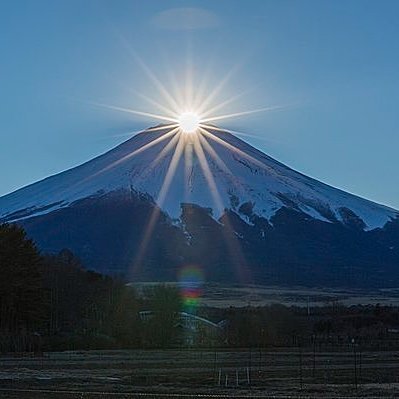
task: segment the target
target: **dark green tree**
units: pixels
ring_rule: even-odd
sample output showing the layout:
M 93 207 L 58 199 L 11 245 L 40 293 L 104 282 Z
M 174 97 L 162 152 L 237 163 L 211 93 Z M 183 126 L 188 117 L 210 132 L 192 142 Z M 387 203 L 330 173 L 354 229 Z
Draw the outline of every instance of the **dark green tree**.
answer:
M 138 301 L 135 290 L 131 287 L 127 286 L 121 282 L 115 281 L 110 292 L 112 297 L 106 312 L 105 322 L 108 326 L 108 330 L 111 335 L 116 338 L 120 346 L 125 348 L 137 346 L 139 344 L 140 332 L 140 326 L 141 324 L 138 315 Z
M 45 298 L 40 271 L 41 265 L 41 258 L 37 249 L 32 240 L 28 239 L 24 230 L 19 226 L 12 224 L 2 224 L 0 227 L 0 331 L 4 334 L 20 334 L 33 331 L 40 326 L 45 310 Z
M 144 339 L 153 346 L 164 348 L 169 346 L 179 340 L 179 326 L 178 328 L 179 312 L 182 307 L 182 303 L 180 293 L 177 287 L 164 285 L 158 285 L 153 287 L 147 295 L 150 301 L 150 309 L 154 314 L 147 324 L 145 331 L 144 330 L 145 335 Z

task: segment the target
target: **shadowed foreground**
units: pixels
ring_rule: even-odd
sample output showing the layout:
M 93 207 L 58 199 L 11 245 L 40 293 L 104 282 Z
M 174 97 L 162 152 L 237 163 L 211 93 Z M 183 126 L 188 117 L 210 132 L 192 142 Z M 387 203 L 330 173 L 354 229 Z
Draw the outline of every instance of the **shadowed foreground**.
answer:
M 254 349 L 234 351 L 192 350 L 136 351 L 93 351 L 50 353 L 41 358 L 17 357 L 3 357 L 0 364 L 1 398 L 87 398 L 192 397 L 321 397 L 396 397 L 399 393 L 399 351 L 379 351 L 358 353 L 338 351 L 315 351 L 311 348 L 305 349 L 292 348 L 275 351 Z

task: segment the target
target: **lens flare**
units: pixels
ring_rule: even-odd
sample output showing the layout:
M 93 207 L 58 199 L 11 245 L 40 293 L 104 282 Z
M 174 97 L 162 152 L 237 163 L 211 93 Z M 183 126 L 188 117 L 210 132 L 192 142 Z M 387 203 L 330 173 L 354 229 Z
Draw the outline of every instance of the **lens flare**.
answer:
M 149 112 L 124 106 L 109 105 L 102 103 L 90 103 L 96 106 L 119 112 L 127 113 L 131 116 L 156 120 L 163 123 L 141 132 L 148 135 L 148 142 L 87 178 L 77 183 L 82 184 L 100 174 L 105 173 L 118 165 L 155 146 L 160 146 L 160 151 L 151 164 L 152 169 L 166 156 L 170 158 L 164 180 L 155 199 L 158 206 L 152 211 L 131 265 L 131 272 L 133 276 L 141 266 L 157 222 L 161 213 L 162 206 L 167 197 L 180 162 L 184 162 L 185 186 L 186 194 L 191 190 L 193 165 L 197 163 L 207 184 L 219 215 L 225 211 L 219 191 L 211 170 L 209 163 L 214 161 L 234 183 L 235 178 L 232 172 L 219 156 L 215 145 L 224 147 L 269 173 L 277 173 L 267 165 L 261 162 L 224 139 L 218 131 L 225 132 L 212 123 L 263 112 L 279 111 L 287 107 L 275 106 L 232 112 L 227 107 L 241 97 L 243 93 L 239 93 L 225 97 L 227 83 L 236 71 L 236 67 L 224 73 L 224 77 L 210 86 L 207 74 L 199 81 L 195 78 L 192 62 L 188 64 L 186 73 L 181 85 L 176 83 L 181 80 L 172 75 L 172 85 L 168 87 L 164 84 L 164 80 L 157 76 L 128 45 L 129 50 L 143 70 L 157 93 L 155 99 L 143 94 L 134 92 L 152 106 Z M 200 299 L 203 277 L 201 269 L 191 266 L 182 270 L 180 277 L 183 300 L 187 310 L 195 311 Z M 235 270 L 242 282 L 250 282 L 248 265 L 242 253 L 239 241 L 229 221 L 229 216 L 225 213 L 223 223 L 227 231 L 224 236 Z M 144 172 L 141 178 L 146 178 Z
M 179 284 L 183 302 L 183 310 L 188 313 L 195 314 L 200 302 L 200 300 L 202 293 L 202 288 L 204 280 L 204 276 L 202 271 L 199 267 L 195 266 L 186 266 L 180 271 L 179 276 Z

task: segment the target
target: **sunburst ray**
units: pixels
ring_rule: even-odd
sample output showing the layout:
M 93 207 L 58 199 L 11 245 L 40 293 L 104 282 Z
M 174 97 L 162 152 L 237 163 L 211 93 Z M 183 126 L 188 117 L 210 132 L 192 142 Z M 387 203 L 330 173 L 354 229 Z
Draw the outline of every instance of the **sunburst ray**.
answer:
M 185 71 L 178 76 L 183 86 L 179 86 L 176 79 L 172 79 L 175 92 L 168 90 L 164 84 L 130 47 L 132 55 L 160 94 L 154 99 L 140 93 L 134 92 L 154 108 L 155 112 L 147 112 L 126 107 L 95 103 L 94 105 L 112 110 L 162 121 L 163 125 L 147 129 L 147 133 L 162 131 L 142 146 L 105 167 L 90 177 L 94 179 L 99 173 L 104 173 L 156 145 L 157 153 L 152 161 L 145 167 L 136 183 L 146 179 L 162 161 L 162 173 L 166 173 L 155 200 L 156 204 L 150 214 L 139 245 L 131 265 L 134 272 L 140 267 L 168 195 L 171 190 L 171 184 L 177 173 L 184 173 L 184 197 L 187 199 L 193 187 L 193 174 L 198 172 L 204 179 L 216 212 L 220 216 L 219 221 L 223 226 L 222 230 L 225 241 L 238 275 L 242 280 L 248 281 L 248 266 L 241 249 L 242 240 L 239 240 L 234 229 L 234 220 L 225 208 L 230 206 L 224 200 L 226 193 L 217 186 L 217 180 L 212 172 L 216 168 L 223 171 L 232 184 L 242 189 L 240 179 L 236 178 L 229 168 L 232 164 L 229 158 L 226 162 L 221 154 L 225 148 L 245 159 L 270 174 L 278 173 L 260 158 L 253 156 L 254 152 L 242 150 L 238 143 L 219 132 L 226 132 L 244 136 L 259 138 L 245 133 L 222 129 L 211 125 L 215 122 L 265 112 L 277 111 L 286 108 L 282 106 L 272 106 L 237 112 L 226 112 L 230 105 L 244 95 L 247 91 L 219 101 L 222 92 L 238 68 L 237 64 L 216 83 L 207 96 L 204 95 L 207 82 L 205 76 L 196 86 L 194 76 L 194 64 L 189 56 Z M 177 169 L 184 155 L 184 171 Z
M 251 110 L 233 113 L 222 115 L 206 118 L 202 119 L 201 122 L 203 123 L 212 122 L 220 120 L 238 117 L 252 114 L 264 112 L 281 110 L 285 108 L 286 107 L 280 106 L 270 106 L 272 107 L 267 107 Z
M 120 164 L 135 156 L 144 151 L 145 151 L 153 146 L 158 144 L 170 137 L 177 134 L 179 128 L 175 126 L 171 131 L 165 133 L 161 136 L 151 141 L 145 145 L 130 153 L 111 164 L 90 175 L 83 179 L 73 183 L 73 187 L 77 188 L 81 186 L 98 176 L 110 170 Z M 146 129 L 148 130 L 137 132 L 140 133 L 145 133 L 149 131 L 153 131 L 167 129 L 167 126 L 161 126 L 163 127 L 152 128 Z M 72 187 L 67 187 L 60 191 L 60 196 L 63 193 L 68 191 Z
M 122 137 L 130 137 L 130 138 L 138 134 L 143 133 L 142 129 L 138 130 L 117 134 L 109 135 L 101 137 L 101 139 L 117 138 Z M 169 129 L 178 127 L 179 126 L 176 122 L 175 124 L 163 124 L 159 126 L 152 127 L 145 129 L 145 132 L 154 132 L 156 131 Z
M 194 90 L 193 75 L 193 69 L 191 56 L 187 58 L 186 74 L 185 79 L 186 80 L 185 85 L 185 107 L 190 110 L 193 106 L 193 94 Z
M 128 154 L 117 160 L 111 164 L 103 168 L 96 173 L 88 177 L 85 181 L 91 179 L 112 169 L 118 165 L 125 162 L 135 156 L 158 144 L 164 140 L 178 132 L 178 128 L 175 128 L 151 141 Z
M 198 137 L 197 135 L 194 140 L 194 148 L 198 157 L 200 164 L 214 200 L 215 204 L 218 208 L 219 214 L 224 216 L 225 228 L 222 229 L 222 233 L 229 251 L 232 261 L 235 266 L 236 272 L 241 282 L 248 283 L 250 279 L 248 275 L 249 270 L 245 258 L 242 253 L 241 247 L 238 241 L 228 216 L 224 211 L 225 211 L 221 197 L 204 152 Z
M 173 97 L 166 88 L 156 76 L 152 71 L 145 63 L 137 53 L 130 47 L 130 49 L 134 57 L 142 69 L 146 74 L 150 80 L 160 93 L 173 109 L 177 114 L 179 111 L 179 106 Z
M 184 173 L 185 189 L 184 196 L 185 194 L 185 199 L 187 202 L 189 196 L 189 192 L 192 190 L 193 178 L 193 145 L 191 138 L 187 137 L 186 142 L 184 148 Z
M 164 124 L 157 126 L 149 128 L 148 128 L 143 132 L 152 132 L 162 130 L 166 130 L 172 128 L 177 128 L 179 127 L 178 123 L 174 123 L 172 124 Z
M 147 166 L 146 165 L 146 169 L 140 177 L 139 175 L 139 180 L 141 181 L 146 179 L 147 177 L 160 162 L 165 157 L 172 151 L 174 147 L 176 147 L 177 142 L 180 140 L 179 134 L 175 134 L 160 152 L 154 160 Z
M 205 129 L 204 130 L 204 134 L 214 141 L 219 143 L 220 144 L 242 156 L 259 167 L 268 170 L 269 173 L 275 175 L 277 174 L 275 170 L 266 164 L 253 157 L 247 153 L 243 151 L 229 143 L 217 136 L 213 134 L 209 131 Z
M 232 185 L 238 189 L 242 189 L 243 187 L 241 183 L 231 171 L 224 161 L 222 159 L 208 141 L 203 133 L 206 133 L 202 127 L 200 130 L 201 134 L 199 134 L 199 138 L 201 142 L 203 147 L 216 163 L 224 172 L 229 181 Z
M 106 104 L 98 103 L 91 103 L 91 104 L 96 106 L 118 111 L 135 115 L 140 116 L 144 116 L 168 122 L 172 122 L 176 123 L 179 121 L 175 118 L 169 116 L 146 112 L 132 109 L 128 108 L 110 105 Z
M 206 111 L 206 110 L 209 106 L 219 94 L 232 77 L 236 72 L 239 66 L 237 65 L 235 66 L 234 66 L 216 86 L 207 97 L 198 104 L 196 104 L 199 113 L 202 113 Z
M 242 92 L 227 99 L 217 104 L 211 108 L 204 110 L 201 114 L 202 119 L 208 117 L 206 116 L 211 115 L 215 112 L 238 100 L 240 98 L 246 94 L 246 92 Z
M 199 139 L 202 145 L 215 161 L 221 169 L 223 171 L 228 175 L 232 175 L 232 173 L 225 163 L 216 152 L 206 139 L 203 134 L 199 134 Z M 201 128 L 200 127 L 200 132 L 203 133 L 205 129 Z
M 176 119 L 178 118 L 178 114 L 171 109 L 165 106 L 151 98 L 141 93 L 137 92 L 136 93 L 137 95 L 149 103 L 156 107 L 167 115 L 172 115 L 172 117 Z
M 218 208 L 217 210 L 219 214 L 222 214 L 224 210 L 223 202 L 222 201 L 214 179 L 202 147 L 197 134 L 194 138 L 194 149 L 198 159 L 206 180 L 209 186 L 211 194 L 213 197 L 215 204 Z
M 272 140 L 262 137 L 258 135 L 250 134 L 243 132 L 238 131 L 229 129 L 222 129 L 215 126 L 202 123 L 200 125 L 201 128 L 204 128 L 208 130 L 220 131 L 221 132 L 226 132 L 239 136 L 255 138 L 255 139 L 267 142 L 277 142 L 276 140 Z
M 173 155 L 171 160 L 161 188 L 156 201 L 157 205 L 151 214 L 150 219 L 147 225 L 137 253 L 132 266 L 132 273 L 134 274 L 140 266 L 148 246 L 149 241 L 151 237 L 155 226 L 160 214 L 160 209 L 162 206 L 165 199 L 171 183 L 174 176 L 183 151 L 184 146 L 184 142 L 181 138 L 181 133 L 178 133 L 179 139 L 176 149 Z

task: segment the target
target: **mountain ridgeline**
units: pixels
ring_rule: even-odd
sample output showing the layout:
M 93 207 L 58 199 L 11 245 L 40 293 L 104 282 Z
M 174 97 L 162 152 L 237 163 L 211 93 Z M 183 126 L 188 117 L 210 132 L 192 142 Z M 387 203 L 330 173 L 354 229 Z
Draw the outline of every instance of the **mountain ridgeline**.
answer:
M 124 275 L 133 280 L 150 281 L 175 281 L 181 267 L 189 263 L 203 268 L 207 281 L 288 285 L 351 287 L 396 287 L 399 283 L 399 212 L 334 188 L 303 175 L 278 162 L 227 132 L 214 129 L 209 137 L 201 138 L 203 155 L 188 141 L 180 158 L 176 156 L 176 147 L 166 130 L 144 131 L 112 150 L 84 164 L 26 187 L 0 198 L 0 221 L 21 224 L 43 252 L 54 253 L 66 247 L 78 255 L 86 267 L 105 273 Z M 169 166 L 174 163 L 173 176 Z

